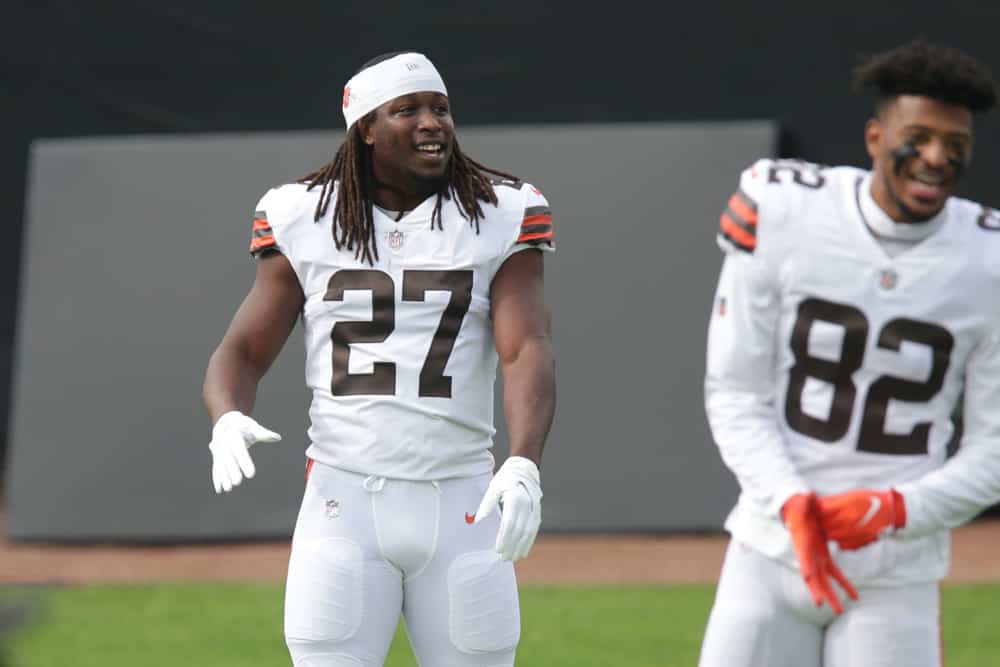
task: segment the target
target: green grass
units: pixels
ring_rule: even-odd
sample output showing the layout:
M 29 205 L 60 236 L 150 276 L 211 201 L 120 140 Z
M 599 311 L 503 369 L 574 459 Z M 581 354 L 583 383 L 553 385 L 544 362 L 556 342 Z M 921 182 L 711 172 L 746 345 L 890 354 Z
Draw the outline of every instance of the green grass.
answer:
M 167 584 L 157 585 L 5 590 L 2 599 L 27 601 L 34 610 L 33 619 L 10 638 L 5 663 L 11 667 L 220 667 L 290 665 L 281 635 L 282 588 L 277 585 Z M 679 586 L 671 587 L 523 587 L 522 592 L 522 636 L 518 663 L 535 667 L 586 667 L 595 666 L 661 667 L 694 665 L 713 593 L 711 586 Z M 1000 663 L 1000 636 L 993 621 L 1000 616 L 1000 586 L 996 585 L 949 586 L 944 589 L 943 612 L 947 666 L 968 667 Z M 386 663 L 390 667 L 416 667 L 401 628 Z

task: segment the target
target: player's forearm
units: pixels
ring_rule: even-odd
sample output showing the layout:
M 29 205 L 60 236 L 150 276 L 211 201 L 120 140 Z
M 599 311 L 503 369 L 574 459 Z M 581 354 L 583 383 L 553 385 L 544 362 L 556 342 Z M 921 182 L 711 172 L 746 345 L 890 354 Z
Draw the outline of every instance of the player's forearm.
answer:
M 504 386 L 504 406 L 509 435 L 510 455 L 526 457 L 540 465 L 543 447 L 554 417 L 556 397 L 554 358 L 551 341 L 547 335 L 529 339 L 522 344 L 515 358 L 503 362 L 502 367 Z
M 233 410 L 237 410 L 250 415 L 255 401 L 257 387 L 263 372 L 234 346 L 220 345 L 209 360 L 203 387 L 203 401 L 213 424 L 221 415 Z
M 996 411 L 1000 400 L 1000 386 L 996 383 L 1000 374 L 1000 335 L 992 333 L 979 342 L 966 364 L 963 411 L 964 435 L 957 453 L 942 466 L 919 479 L 896 487 L 903 496 L 907 515 L 906 525 L 899 534 L 904 537 L 914 537 L 961 525 L 986 508 L 1000 501 L 1000 417 Z
M 907 516 L 906 525 L 900 532 L 900 537 L 920 537 L 939 530 L 952 528 L 962 525 L 990 506 L 1000 501 L 1000 442 L 986 443 L 975 443 L 965 440 L 956 455 L 938 469 L 915 481 L 899 485 L 894 488 L 903 495 Z
M 720 274 L 715 306 L 709 325 L 706 361 L 705 406 L 712 434 L 725 464 L 736 477 L 745 496 L 756 502 L 765 513 L 777 517 L 784 502 L 793 495 L 807 491 L 808 487 L 789 457 L 784 437 L 779 426 L 776 407 L 774 343 L 780 314 L 780 299 L 765 266 L 747 256 L 729 254 L 726 258 Z
M 778 516 L 782 505 L 792 495 L 808 491 L 810 487 L 796 469 L 788 454 L 783 437 L 774 416 L 774 408 L 761 394 L 763 389 L 756 391 L 738 391 L 710 377 L 706 383 L 706 411 L 713 436 L 725 464 L 737 479 L 743 492 L 759 504 L 766 513 Z

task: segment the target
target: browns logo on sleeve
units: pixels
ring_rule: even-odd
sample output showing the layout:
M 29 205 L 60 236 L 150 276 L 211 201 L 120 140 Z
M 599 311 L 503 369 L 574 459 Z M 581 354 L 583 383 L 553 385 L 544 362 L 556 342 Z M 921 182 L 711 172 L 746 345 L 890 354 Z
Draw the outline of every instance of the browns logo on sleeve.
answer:
M 720 217 L 720 234 L 737 248 L 746 252 L 753 253 L 756 247 L 756 235 L 758 215 L 758 208 L 756 202 L 739 188 L 730 198 L 725 209 Z
M 250 253 L 253 257 L 257 257 L 265 250 L 276 247 L 276 241 L 267 219 L 267 215 L 265 211 L 256 211 L 254 215 L 252 230 L 252 236 L 250 246 Z

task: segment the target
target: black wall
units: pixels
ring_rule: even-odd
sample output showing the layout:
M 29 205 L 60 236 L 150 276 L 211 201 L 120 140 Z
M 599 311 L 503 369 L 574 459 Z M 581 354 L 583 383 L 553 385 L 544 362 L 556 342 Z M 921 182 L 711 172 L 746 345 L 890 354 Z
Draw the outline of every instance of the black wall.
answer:
M 380 52 L 419 49 L 436 61 L 448 84 L 458 124 L 776 118 L 786 133 L 781 153 L 827 163 L 865 163 L 860 133 L 870 104 L 848 93 L 849 70 L 860 55 L 896 45 L 917 35 L 966 49 L 1000 71 L 1000 5 L 979 0 L 862 3 L 704 2 L 678 4 L 555 2 L 391 2 L 383 0 L 273 3 L 227 0 L 204 3 L 191 0 L 72 3 L 67 0 L 40 0 L 5 4 L 0 33 L 0 200 L 4 205 L 6 260 L 0 267 L 0 305 L 10 316 L 0 319 L 0 406 L 7 406 L 27 148 L 33 138 L 87 135 L 319 128 L 339 125 L 342 84 L 361 63 Z M 965 195 L 998 204 L 991 187 L 1000 175 L 1000 123 L 994 118 L 981 123 L 976 163 L 967 178 Z M 0 433 L 6 433 L 7 409 L 0 407 Z

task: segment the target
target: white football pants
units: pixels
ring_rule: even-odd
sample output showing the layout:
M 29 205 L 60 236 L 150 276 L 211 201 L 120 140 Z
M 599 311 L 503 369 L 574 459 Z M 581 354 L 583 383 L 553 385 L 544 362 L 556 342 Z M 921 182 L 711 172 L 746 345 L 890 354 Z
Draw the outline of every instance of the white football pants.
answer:
M 500 560 L 494 546 L 499 524 L 497 513 L 478 525 L 470 523 L 492 476 L 417 482 L 366 476 L 315 463 L 309 475 L 293 538 L 285 597 L 285 639 L 295 667 L 373 667 L 383 665 L 401 613 L 416 657 L 422 667 L 512 667 L 520 631 L 518 592 L 512 563 Z
M 702 647 L 699 667 L 923 667 L 940 667 L 942 663 L 940 640 L 940 585 L 936 582 L 888 588 L 858 586 L 859 601 L 851 601 L 835 583 L 834 588 L 844 605 L 843 615 L 835 616 L 827 603 L 816 607 L 798 571 L 778 561 L 766 557 L 734 539 L 729 544 Z

